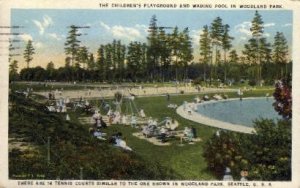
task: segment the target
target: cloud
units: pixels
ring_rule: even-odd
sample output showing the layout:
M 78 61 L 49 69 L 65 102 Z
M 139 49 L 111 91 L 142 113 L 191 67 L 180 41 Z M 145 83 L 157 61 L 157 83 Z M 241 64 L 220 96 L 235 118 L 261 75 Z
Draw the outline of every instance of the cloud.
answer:
M 141 25 L 137 24 L 133 27 L 128 27 L 120 25 L 109 26 L 103 22 L 100 22 L 100 26 L 103 28 L 114 37 L 118 39 L 126 39 L 130 41 L 141 39 L 143 38 L 144 34 L 146 34 L 147 30 L 147 28 L 145 25 Z
M 148 31 L 148 27 L 146 25 L 140 24 L 136 24 L 135 27 L 136 28 L 140 30 L 145 32 L 146 34 Z
M 274 23 L 268 23 L 264 24 L 264 27 L 271 27 L 277 25 Z
M 199 46 L 200 36 L 203 32 L 202 29 L 198 29 L 200 30 L 191 30 L 191 36 L 190 34 L 192 42 L 194 46 Z
M 252 34 L 250 30 L 251 24 L 251 22 L 247 21 L 244 22 L 235 26 L 234 29 L 237 33 L 245 34 L 247 36 L 251 36 Z
M 104 29 L 109 30 L 110 30 L 110 27 L 106 24 L 104 22 L 100 22 L 100 27 L 101 25 Z
M 54 39 L 58 41 L 60 41 L 62 38 L 62 36 L 60 36 L 55 33 L 48 33 L 48 35 L 49 37 Z
M 141 36 L 141 32 L 140 34 L 139 30 L 135 29 L 136 28 L 124 27 L 119 25 L 117 26 L 113 26 L 111 30 L 113 36 L 119 38 L 126 38 L 130 40 L 134 40 L 134 39 L 142 37 Z
M 282 27 L 291 27 L 292 25 L 292 23 L 285 23 L 287 24 L 283 24 Z
M 263 36 L 267 38 L 271 36 L 270 34 L 265 32 L 264 34 L 263 32 Z
M 34 48 L 39 49 L 44 47 L 44 44 L 40 42 L 33 42 L 33 44 Z
M 23 35 L 19 35 L 19 38 L 24 41 L 26 42 L 30 40 L 32 41 L 33 39 L 31 35 L 27 34 L 21 34 Z
M 44 17 L 43 15 L 43 20 L 41 21 L 36 20 L 32 20 L 35 25 L 36 25 L 39 30 L 39 34 L 42 35 L 44 34 L 46 28 L 50 27 L 49 26 L 54 24 L 54 23 L 51 17 L 50 17 L 46 15 Z
M 246 41 L 247 39 L 247 37 L 242 37 L 244 36 L 240 37 L 240 40 L 242 40 Z

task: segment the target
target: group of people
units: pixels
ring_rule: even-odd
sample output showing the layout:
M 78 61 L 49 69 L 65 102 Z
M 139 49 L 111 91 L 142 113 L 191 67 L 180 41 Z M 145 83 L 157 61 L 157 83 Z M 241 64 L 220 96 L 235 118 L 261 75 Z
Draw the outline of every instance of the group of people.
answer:
M 104 131 L 103 133 L 103 128 L 107 128 L 107 124 L 106 124 L 98 110 L 95 110 L 94 114 L 92 116 L 93 126 L 94 124 L 93 128 L 90 129 L 91 134 L 98 139 L 102 140 L 106 140 L 105 136 L 107 136 L 107 135 Z M 132 150 L 128 145 L 127 147 L 126 141 L 122 139 L 122 133 L 119 132 L 114 134 L 109 138 L 109 142 L 113 144 L 115 146 L 120 147 L 125 150 L 132 151 Z M 109 110 L 107 114 L 108 118 L 110 123 L 121 123 L 121 116 L 120 112 L 116 111 L 114 112 L 111 110 Z
M 171 133 L 178 127 L 178 123 L 176 120 L 172 120 L 169 118 L 165 119 L 167 120 L 162 121 L 163 125 L 161 126 L 160 127 L 161 123 L 158 123 L 157 120 L 150 118 L 145 126 L 143 126 L 142 130 L 142 134 L 146 137 L 153 137 L 153 136 L 160 140 L 162 143 L 166 142 L 166 139 L 174 134 Z
M 56 89 L 55 91 L 50 91 L 48 94 L 48 99 L 51 100 L 55 100 L 55 96 L 62 96 L 63 88 L 59 89 L 61 90 Z
M 114 111 L 110 110 L 109 110 L 107 114 L 109 121 L 110 124 L 116 124 L 121 123 L 121 115 L 119 111 L 112 112 Z
M 61 97 L 60 99 L 56 101 L 55 105 L 51 105 L 47 106 L 47 107 L 50 112 L 65 113 L 67 112 L 67 106 L 70 102 L 69 98 L 63 98 Z
M 197 107 L 196 103 L 189 103 L 186 101 L 184 101 L 183 106 L 183 110 L 186 111 L 190 116 L 192 113 L 192 111 L 197 111 Z

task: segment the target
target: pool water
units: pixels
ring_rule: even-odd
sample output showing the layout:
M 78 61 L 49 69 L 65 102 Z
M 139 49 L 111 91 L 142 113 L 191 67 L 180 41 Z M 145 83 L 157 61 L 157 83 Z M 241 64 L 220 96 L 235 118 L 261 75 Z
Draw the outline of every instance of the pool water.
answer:
M 274 98 L 264 98 L 260 98 L 244 99 L 241 102 L 239 99 L 235 100 L 219 101 L 215 102 L 211 102 L 205 103 L 198 105 L 197 109 L 197 113 L 199 113 L 210 118 L 229 123 L 242 125 L 250 127 L 253 127 L 253 121 L 260 118 L 274 119 L 275 120 L 279 119 L 280 117 L 274 109 L 272 105 L 274 102 Z

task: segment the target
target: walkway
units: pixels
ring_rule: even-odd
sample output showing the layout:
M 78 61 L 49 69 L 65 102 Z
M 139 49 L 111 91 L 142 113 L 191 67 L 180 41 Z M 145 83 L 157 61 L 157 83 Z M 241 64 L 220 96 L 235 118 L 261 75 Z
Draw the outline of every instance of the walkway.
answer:
M 183 91 L 185 95 L 186 94 L 200 94 L 215 93 L 236 92 L 236 89 L 214 88 L 202 88 L 200 92 L 196 89 L 197 88 L 186 86 L 188 87 L 156 87 L 134 88 L 128 89 L 130 88 L 108 89 L 103 89 L 97 88 L 93 89 L 71 90 L 66 90 L 62 91 L 58 90 L 55 94 L 56 99 L 59 99 L 60 97 L 74 99 L 85 98 L 83 99 L 109 98 L 114 97 L 114 94 L 119 91 L 119 92 L 123 93 L 124 96 L 128 96 L 131 94 L 135 95 L 139 97 L 148 96 L 159 96 L 166 95 L 167 93 L 171 95 L 178 95 L 182 94 L 181 91 Z M 34 92 L 37 94 L 44 95 L 47 99 L 50 90 L 47 92 Z
M 252 134 L 255 130 L 251 127 L 247 127 L 242 125 L 234 124 L 217 120 L 216 119 L 212 119 L 206 116 L 200 114 L 194 111 L 191 112 L 193 113 L 189 113 L 185 110 L 184 109 L 183 105 L 182 105 L 178 107 L 176 111 L 179 115 L 186 119 L 199 123 L 210 126 L 222 129 L 224 129 L 237 132 Z M 191 105 L 191 106 L 195 104 L 193 103 L 188 103 L 187 106 Z M 197 104 L 200 105 L 201 105 L 201 103 Z M 233 99 L 228 99 L 231 100 Z

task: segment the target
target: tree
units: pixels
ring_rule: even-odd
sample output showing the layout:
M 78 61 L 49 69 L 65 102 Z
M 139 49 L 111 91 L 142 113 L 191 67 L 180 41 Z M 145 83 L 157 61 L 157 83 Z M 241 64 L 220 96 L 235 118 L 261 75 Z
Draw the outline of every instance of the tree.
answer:
M 66 55 L 70 55 L 71 57 L 71 66 L 74 66 L 74 60 L 77 58 L 79 46 L 80 46 L 80 41 L 77 39 L 81 34 L 78 33 L 78 29 L 75 25 L 71 25 L 68 34 L 69 34 L 66 40 L 65 45 L 65 51 Z
M 129 77 L 134 81 L 137 81 L 137 78 L 141 76 L 142 75 L 143 59 L 143 44 L 142 44 L 139 42 L 131 42 L 128 47 L 127 62 L 128 69 L 129 73 Z
M 12 61 L 9 65 L 9 79 L 10 81 L 18 79 L 18 62 L 19 61 L 16 60 Z
M 209 29 L 207 25 L 206 25 L 203 27 L 202 34 L 200 34 L 200 42 L 199 40 L 200 46 L 200 54 L 204 63 L 204 69 L 206 68 L 206 65 L 208 65 L 210 61 L 212 64 L 211 58 L 212 53 L 211 40 L 209 32 Z M 204 70 L 204 77 L 203 79 L 206 80 L 206 73 L 205 75 L 206 70 Z M 210 69 L 212 69 L 212 65 L 211 63 L 210 65 Z M 210 81 L 211 79 L 211 73 L 210 75 Z
M 241 145 L 243 156 L 249 161 L 249 165 L 246 166 L 249 172 L 249 180 L 259 180 L 276 181 L 291 180 L 291 151 L 292 147 L 291 132 L 291 121 L 279 120 L 275 124 L 274 120 L 262 119 L 254 122 L 254 126 L 256 133 L 252 135 L 242 135 L 239 140 L 241 141 Z
M 251 180 L 276 181 L 281 180 L 291 180 L 291 122 L 280 120 L 276 123 L 273 120 L 261 119 L 254 122 L 255 133 L 251 134 L 244 134 L 226 131 L 219 131 L 218 135 L 213 135 L 207 142 L 205 145 L 203 154 L 205 159 L 208 163 L 208 167 L 220 180 L 224 174 L 225 166 L 230 168 L 235 179 L 240 179 L 240 171 L 247 170 L 249 173 L 248 179 Z
M 24 57 L 25 61 L 27 64 L 27 68 L 29 68 L 29 64 L 33 59 L 32 55 L 35 54 L 35 50 L 32 44 L 32 41 L 30 40 L 28 40 L 27 44 L 24 51 Z
M 181 45 L 180 42 L 181 44 L 179 33 L 177 25 L 173 30 L 172 34 L 170 36 L 170 41 L 171 39 L 170 46 L 172 50 L 171 55 L 172 53 L 173 65 L 175 68 L 175 79 L 178 80 L 178 73 L 179 61 L 179 57 Z
M 87 68 L 88 60 L 89 57 L 88 56 L 89 54 L 87 48 L 84 46 L 78 48 L 77 56 L 76 58 L 77 62 L 82 64 L 82 68 L 86 69 Z
M 258 65 L 256 60 L 257 58 L 257 53 L 256 53 L 258 48 L 258 44 L 257 44 L 255 39 L 254 38 L 250 38 L 252 39 L 249 39 L 247 44 L 244 45 L 244 50 L 242 52 L 245 57 L 245 62 L 249 64 L 252 67 L 250 68 L 255 68 L 254 71 L 251 71 L 251 79 L 258 81 Z
M 54 79 L 55 67 L 53 62 L 51 61 L 47 64 L 46 68 L 47 76 L 48 74 L 48 79 Z
M 90 53 L 88 59 L 87 66 L 88 70 L 91 70 L 89 71 L 94 70 L 95 70 L 95 61 L 93 53 Z
M 252 36 L 256 39 L 260 38 L 261 37 L 262 37 L 264 30 L 262 16 L 257 12 L 259 11 L 255 11 L 255 14 L 253 19 L 251 23 L 251 26 L 250 31 L 252 32 Z
M 113 71 L 115 71 L 113 65 L 113 53 L 112 53 L 113 51 L 112 44 L 108 43 L 110 44 L 105 45 L 104 49 L 105 55 L 104 53 L 105 61 L 105 71 L 107 74 L 105 79 L 108 80 L 112 80 L 113 82 L 114 78 L 113 75 Z
M 104 49 L 104 45 L 100 45 L 100 46 L 97 52 L 97 69 L 99 70 L 100 78 L 102 81 L 106 79 L 106 78 L 107 71 L 105 61 Z
M 275 90 L 273 94 L 275 101 L 273 104 L 273 105 L 275 109 L 278 113 L 280 115 L 285 119 L 290 120 L 292 117 L 292 89 L 291 78 L 289 77 L 278 81 L 275 85 Z
M 188 63 L 192 61 L 193 57 L 193 51 L 191 39 L 189 35 L 189 31 L 188 28 L 185 28 L 181 34 L 182 35 L 181 40 L 181 52 L 179 56 L 183 66 L 185 70 L 184 73 L 184 78 L 186 79 L 188 78 L 187 71 Z
M 252 39 L 250 39 L 252 43 L 255 42 L 255 45 L 251 44 L 252 46 L 258 47 L 256 48 L 252 48 L 254 49 L 254 59 L 255 63 L 257 66 L 257 75 L 256 79 L 258 83 L 259 82 L 261 81 L 261 62 L 260 55 L 259 51 L 261 50 L 259 47 L 260 40 L 262 39 L 264 31 L 264 29 L 262 17 L 258 12 L 257 10 L 251 23 L 251 27 L 250 30 L 252 34 Z
M 214 49 L 215 55 L 214 53 L 215 58 L 213 61 L 213 53 L 211 57 L 212 59 L 212 64 L 214 64 L 216 68 L 218 66 L 217 62 L 219 62 L 218 55 L 219 48 L 222 44 L 223 35 L 224 31 L 224 27 L 222 23 L 222 19 L 220 17 L 216 17 L 211 24 L 210 29 L 210 36 L 212 44 L 212 49 Z M 213 72 L 215 73 L 215 77 L 216 76 L 217 70 L 215 69 L 216 70 L 211 70 L 211 74 L 212 76 Z M 210 85 L 211 83 L 211 78 L 210 80 Z
M 268 65 L 271 61 L 271 45 L 266 40 L 266 38 L 260 38 L 258 44 L 258 54 L 260 65 L 260 78 L 266 78 L 265 74 L 263 74 L 263 69 L 265 71 L 264 72 L 268 72 L 269 67 L 268 67 L 264 65 Z M 264 69 L 262 68 L 266 68 Z
M 224 27 L 222 23 L 222 19 L 219 17 L 218 17 L 212 21 L 210 28 L 210 35 L 212 44 L 215 48 L 215 55 L 216 55 L 218 48 L 218 47 L 222 45 L 223 35 L 224 31 Z M 218 61 L 216 56 L 215 59 L 215 64 Z
M 245 65 L 239 62 L 240 59 L 236 51 L 234 49 L 229 52 L 229 58 L 227 64 L 228 64 L 227 71 L 227 78 L 233 79 L 239 81 L 241 80 L 241 75 L 245 76 L 244 71 L 243 65 L 244 67 Z
M 171 52 L 170 43 L 170 39 L 169 35 L 167 35 L 164 29 L 165 28 L 159 28 L 158 41 L 159 41 L 158 45 L 159 49 L 158 48 L 159 58 L 159 66 L 160 78 L 163 82 L 165 79 L 165 75 L 169 68 L 171 60 Z
M 147 59 L 148 64 L 148 68 L 147 66 L 148 72 L 148 76 L 152 79 L 154 78 L 157 67 L 158 61 L 158 48 L 159 50 L 158 44 L 159 46 L 158 37 L 158 31 L 157 20 L 156 15 L 153 15 L 150 21 L 149 28 L 148 32 L 149 32 L 147 39 L 148 48 L 147 55 L 148 61 Z
M 273 51 L 272 56 L 273 62 L 274 62 L 278 65 L 279 65 L 281 70 L 280 73 L 281 79 L 283 76 L 283 69 L 284 67 L 288 62 L 287 58 L 288 54 L 288 47 L 287 42 L 283 33 L 281 32 L 276 32 L 276 34 L 274 38 L 274 42 L 272 46 L 273 47 Z M 285 72 L 287 72 L 286 70 Z
M 224 82 L 226 82 L 227 76 L 227 62 L 226 58 L 227 56 L 227 52 L 232 46 L 231 42 L 234 38 L 229 35 L 229 30 L 230 26 L 227 24 L 225 24 L 224 27 L 224 32 L 222 36 L 222 47 L 224 51 Z
M 119 40 L 120 45 L 119 43 L 119 67 L 120 75 L 119 73 L 120 79 L 121 80 L 123 80 L 125 76 L 125 67 L 126 51 L 126 46 L 121 44 L 121 43 Z M 144 54 L 146 54 L 146 48 L 144 48 L 145 50 L 144 49 Z M 145 64 L 144 62 L 144 66 L 146 66 L 146 60 L 144 60 Z M 144 58 L 146 57 L 145 55 Z
M 237 50 L 231 50 L 229 53 L 229 62 L 232 63 L 238 63 L 239 59 L 238 55 L 236 51 Z

